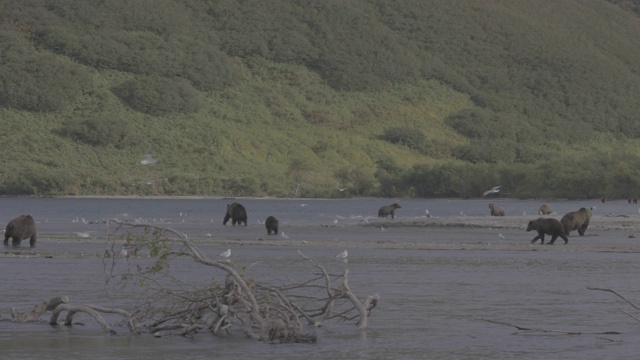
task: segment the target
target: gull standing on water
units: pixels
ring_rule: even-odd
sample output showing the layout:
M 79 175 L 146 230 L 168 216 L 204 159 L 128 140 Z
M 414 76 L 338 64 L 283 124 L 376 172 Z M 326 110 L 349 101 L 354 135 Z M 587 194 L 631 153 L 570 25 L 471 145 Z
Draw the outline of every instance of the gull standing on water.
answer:
M 221 257 L 225 258 L 229 258 L 231 254 L 231 251 L 232 250 L 228 249 L 226 251 L 218 255 Z
M 348 255 L 348 254 L 347 250 L 344 250 L 343 252 L 337 255 L 336 254 L 336 258 L 346 259 Z

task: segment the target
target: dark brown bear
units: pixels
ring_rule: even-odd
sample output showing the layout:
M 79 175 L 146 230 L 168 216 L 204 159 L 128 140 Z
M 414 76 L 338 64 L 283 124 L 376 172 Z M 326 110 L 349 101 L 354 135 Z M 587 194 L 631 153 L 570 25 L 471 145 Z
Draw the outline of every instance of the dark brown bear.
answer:
M 583 207 L 576 211 L 565 214 L 560 221 L 564 225 L 565 231 L 565 235 L 569 236 L 571 231 L 578 230 L 579 235 L 583 236 L 589 224 L 592 213 L 592 208 L 585 208 Z
M 233 202 L 235 203 L 227 204 L 227 210 L 223 221 L 223 225 L 226 225 L 229 220 L 231 219 L 233 225 L 244 223 L 245 226 L 247 226 L 247 213 L 245 208 L 243 205 Z
M 21 215 L 7 223 L 5 234 L 4 245 L 8 247 L 8 239 L 12 237 L 12 246 L 16 247 L 20 245 L 22 240 L 29 238 L 30 240 L 30 247 L 35 247 L 37 236 L 35 222 L 31 215 Z
M 498 206 L 493 203 L 491 203 L 489 204 L 490 214 L 492 216 L 503 216 L 505 215 L 505 211 L 502 207 Z
M 552 237 L 548 244 L 552 245 L 556 241 L 557 237 L 561 237 L 567 245 L 568 239 L 566 235 L 564 227 L 562 223 L 556 219 L 552 218 L 539 218 L 535 220 L 531 220 L 528 224 L 526 231 L 536 230 L 539 234 L 530 242 L 534 244 L 537 240 L 541 240 L 541 244 L 544 244 L 544 238 L 545 234 L 551 235 Z
M 278 230 L 279 222 L 274 216 L 269 216 L 265 221 L 265 226 L 269 235 L 273 234 L 276 235 L 278 234 Z
M 380 207 L 378 213 L 378 217 L 383 218 L 387 218 L 390 214 L 392 219 L 394 219 L 395 215 L 395 210 L 401 208 L 401 206 L 397 203 L 393 203 L 393 204 Z

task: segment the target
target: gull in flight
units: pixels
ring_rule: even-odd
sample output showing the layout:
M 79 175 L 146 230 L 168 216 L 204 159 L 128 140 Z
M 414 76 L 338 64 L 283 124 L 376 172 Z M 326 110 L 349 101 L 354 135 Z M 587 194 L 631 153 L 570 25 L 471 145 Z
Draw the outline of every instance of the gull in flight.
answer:
M 232 250 L 228 249 L 226 251 L 218 255 L 221 257 L 228 258 L 229 258 L 231 254 L 231 251 Z
M 337 255 L 336 254 L 336 258 L 345 259 L 347 258 L 348 254 L 347 250 L 344 250 L 343 252 Z
M 88 233 L 84 232 L 75 232 L 75 233 L 78 237 L 85 238 L 91 237 L 92 236 Z
M 156 163 L 158 161 L 155 159 L 153 159 L 151 154 L 148 153 L 144 155 L 144 159 L 140 161 L 141 164 L 146 165 L 152 165 Z
M 500 190 L 501 186 L 496 186 L 491 189 L 484 192 L 483 195 L 483 196 L 487 196 L 489 194 L 494 193 L 498 193 Z

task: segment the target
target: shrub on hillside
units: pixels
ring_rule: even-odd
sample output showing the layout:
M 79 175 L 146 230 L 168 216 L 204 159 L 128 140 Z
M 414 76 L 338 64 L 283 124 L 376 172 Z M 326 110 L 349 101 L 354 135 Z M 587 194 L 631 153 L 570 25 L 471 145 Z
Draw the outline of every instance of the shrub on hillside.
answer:
M 113 92 L 124 102 L 136 111 L 156 116 L 174 113 L 188 113 L 198 111 L 201 105 L 200 97 L 198 93 L 191 85 L 188 81 L 180 78 L 166 78 L 151 76 L 150 77 L 138 78 L 132 79 L 113 89 Z
M 384 130 L 386 131 L 381 135 L 381 139 L 391 143 L 404 146 L 421 152 L 425 151 L 427 144 L 427 139 L 424 133 L 418 129 L 407 127 L 395 127 Z
M 0 36 L 0 97 L 0 106 L 30 111 L 46 112 L 62 110 L 82 93 L 90 84 L 90 79 L 87 73 L 76 65 L 66 62 L 51 54 L 38 52 L 29 47 L 26 43 L 13 34 L 4 31 Z
M 85 119 L 75 119 L 67 121 L 59 132 L 60 134 L 73 140 L 82 142 L 94 146 L 103 146 L 112 145 L 120 148 L 126 146 L 131 140 L 132 134 L 132 130 L 128 123 L 124 120 L 116 117 L 114 118 L 104 115 L 93 118 Z

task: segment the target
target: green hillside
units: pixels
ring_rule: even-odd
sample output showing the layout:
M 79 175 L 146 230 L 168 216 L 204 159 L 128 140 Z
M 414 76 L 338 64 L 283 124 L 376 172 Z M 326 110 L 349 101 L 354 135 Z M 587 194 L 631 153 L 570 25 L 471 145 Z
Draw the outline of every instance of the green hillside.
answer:
M 206 2 L 191 0 L 31 1 L 0 2 L 0 194 L 65 195 L 103 194 L 320 197 L 363 196 L 477 197 L 490 186 L 502 185 L 503 196 L 572 198 L 640 196 L 640 19 L 634 1 L 417 0 L 229 1 Z M 159 161 L 151 166 L 139 163 L 148 152 Z

